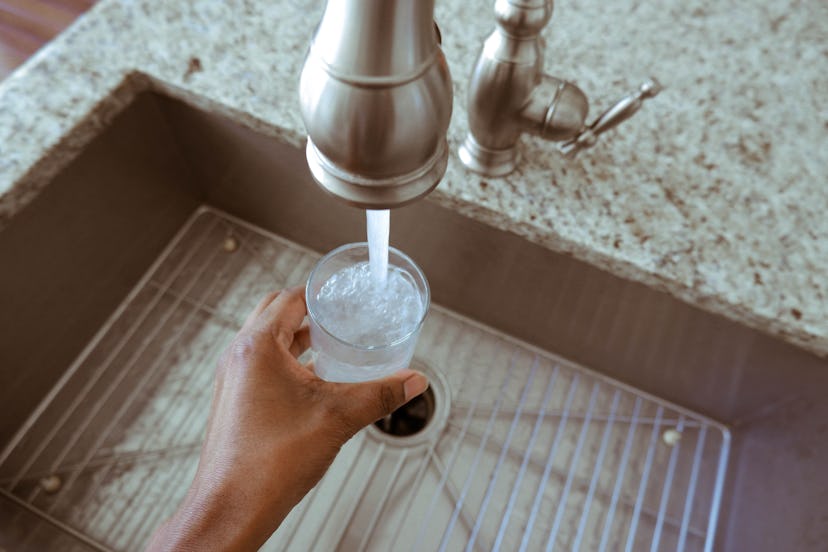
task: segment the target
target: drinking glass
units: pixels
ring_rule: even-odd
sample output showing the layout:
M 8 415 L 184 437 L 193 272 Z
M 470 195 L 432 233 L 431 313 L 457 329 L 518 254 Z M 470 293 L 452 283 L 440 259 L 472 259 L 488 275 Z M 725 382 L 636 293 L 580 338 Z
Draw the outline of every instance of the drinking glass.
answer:
M 312 270 L 306 286 L 306 298 L 310 322 L 311 347 L 316 354 L 315 367 L 316 374 L 327 381 L 346 382 L 357 382 L 381 378 L 408 366 L 411 361 L 419 334 L 430 304 L 430 292 L 428 283 L 422 271 L 409 256 L 393 247 L 389 247 L 389 269 L 396 267 L 413 283 L 423 304 L 422 316 L 408 333 L 394 341 L 373 343 L 369 345 L 352 343 L 330 331 L 320 313 L 318 298 L 320 289 L 333 274 L 347 267 L 368 261 L 368 243 L 353 243 L 341 246 L 325 255 Z

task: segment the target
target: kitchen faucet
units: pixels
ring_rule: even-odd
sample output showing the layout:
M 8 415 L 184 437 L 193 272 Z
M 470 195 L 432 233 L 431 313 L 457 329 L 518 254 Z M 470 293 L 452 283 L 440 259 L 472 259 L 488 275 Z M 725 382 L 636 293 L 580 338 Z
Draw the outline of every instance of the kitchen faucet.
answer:
M 439 182 L 447 169 L 448 151 L 446 136 L 451 114 L 453 94 L 451 76 L 440 46 L 440 32 L 433 20 L 434 0 L 328 0 L 306 58 L 300 78 L 300 107 L 308 134 L 306 154 L 311 173 L 323 189 L 349 204 L 368 209 L 386 209 L 403 205 L 427 195 Z M 485 41 L 470 80 L 468 104 L 469 132 L 458 153 L 465 167 L 487 176 L 503 176 L 513 171 L 518 160 L 518 141 L 523 131 L 561 142 L 560 151 L 569 157 L 594 144 L 599 135 L 634 114 L 645 99 L 655 96 L 662 88 L 654 78 L 643 84 L 638 91 L 620 100 L 589 126 L 584 125 L 589 105 L 585 95 L 576 85 L 543 73 L 543 39 L 539 35 L 551 18 L 553 0 L 495 0 L 496 29 Z
M 300 104 L 308 135 L 306 154 L 313 177 L 324 189 L 350 204 L 367 209 L 384 209 L 409 203 L 427 194 L 438 184 L 445 172 L 448 158 L 446 135 L 451 114 L 453 93 L 451 75 L 439 44 L 439 35 L 433 20 L 434 0 L 334 0 L 328 2 L 310 47 L 300 78 Z

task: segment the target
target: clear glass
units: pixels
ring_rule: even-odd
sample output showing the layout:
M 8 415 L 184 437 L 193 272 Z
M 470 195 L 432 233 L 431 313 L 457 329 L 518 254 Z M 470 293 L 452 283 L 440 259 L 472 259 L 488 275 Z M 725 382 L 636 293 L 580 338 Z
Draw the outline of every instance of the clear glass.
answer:
M 430 290 L 424 274 L 411 258 L 394 247 L 389 247 L 389 267 L 396 267 L 408 275 L 418 290 L 423 306 L 422 317 L 411 332 L 391 343 L 379 343 L 368 346 L 352 344 L 326 329 L 324 320 L 320 320 L 317 297 L 321 288 L 332 275 L 342 269 L 368 260 L 368 243 L 355 243 L 342 246 L 325 255 L 313 269 L 307 283 L 306 294 L 310 323 L 311 346 L 316 354 L 315 369 L 318 376 L 328 381 L 345 382 L 358 382 L 381 378 L 408 366 L 411 362 L 418 337 L 430 305 Z

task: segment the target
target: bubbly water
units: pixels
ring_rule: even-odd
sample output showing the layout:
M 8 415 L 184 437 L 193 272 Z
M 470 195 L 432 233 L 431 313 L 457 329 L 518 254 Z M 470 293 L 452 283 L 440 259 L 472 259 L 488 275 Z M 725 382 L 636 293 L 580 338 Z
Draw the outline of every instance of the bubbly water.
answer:
M 414 350 L 419 324 L 425 314 L 426 300 L 411 274 L 400 268 L 389 264 L 389 242 L 390 212 L 386 210 L 367 210 L 366 215 L 369 250 L 369 260 L 345 267 L 331 275 L 317 293 L 315 319 L 311 325 L 311 339 L 317 354 L 315 366 L 316 373 L 325 380 L 346 382 L 363 381 L 388 375 L 410 363 Z M 320 325 L 328 331 L 321 331 Z
M 384 286 L 387 280 L 388 266 L 388 256 L 390 221 L 390 210 L 366 210 L 367 234 L 369 249 L 369 259 L 372 279 L 377 286 Z
M 361 347 L 382 346 L 396 342 L 408 335 L 417 327 L 424 313 L 423 299 L 412 277 L 404 271 L 394 266 L 385 269 L 386 280 L 384 285 L 375 285 L 370 264 L 363 262 L 345 268 L 335 273 L 324 283 L 317 296 L 318 304 L 318 319 L 330 333 L 345 341 Z

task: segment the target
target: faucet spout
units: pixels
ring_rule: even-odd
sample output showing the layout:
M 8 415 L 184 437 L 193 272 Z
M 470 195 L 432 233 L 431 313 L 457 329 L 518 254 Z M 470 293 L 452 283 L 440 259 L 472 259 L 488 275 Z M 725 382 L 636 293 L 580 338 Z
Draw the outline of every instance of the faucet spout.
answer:
M 348 203 L 362 208 L 385 209 L 400 206 L 428 194 L 439 182 L 446 170 L 448 151 L 446 136 L 452 109 L 452 82 L 433 19 L 434 0 L 333 0 L 328 2 L 306 58 L 300 81 L 300 106 L 308 134 L 307 157 L 312 176 L 325 190 Z

